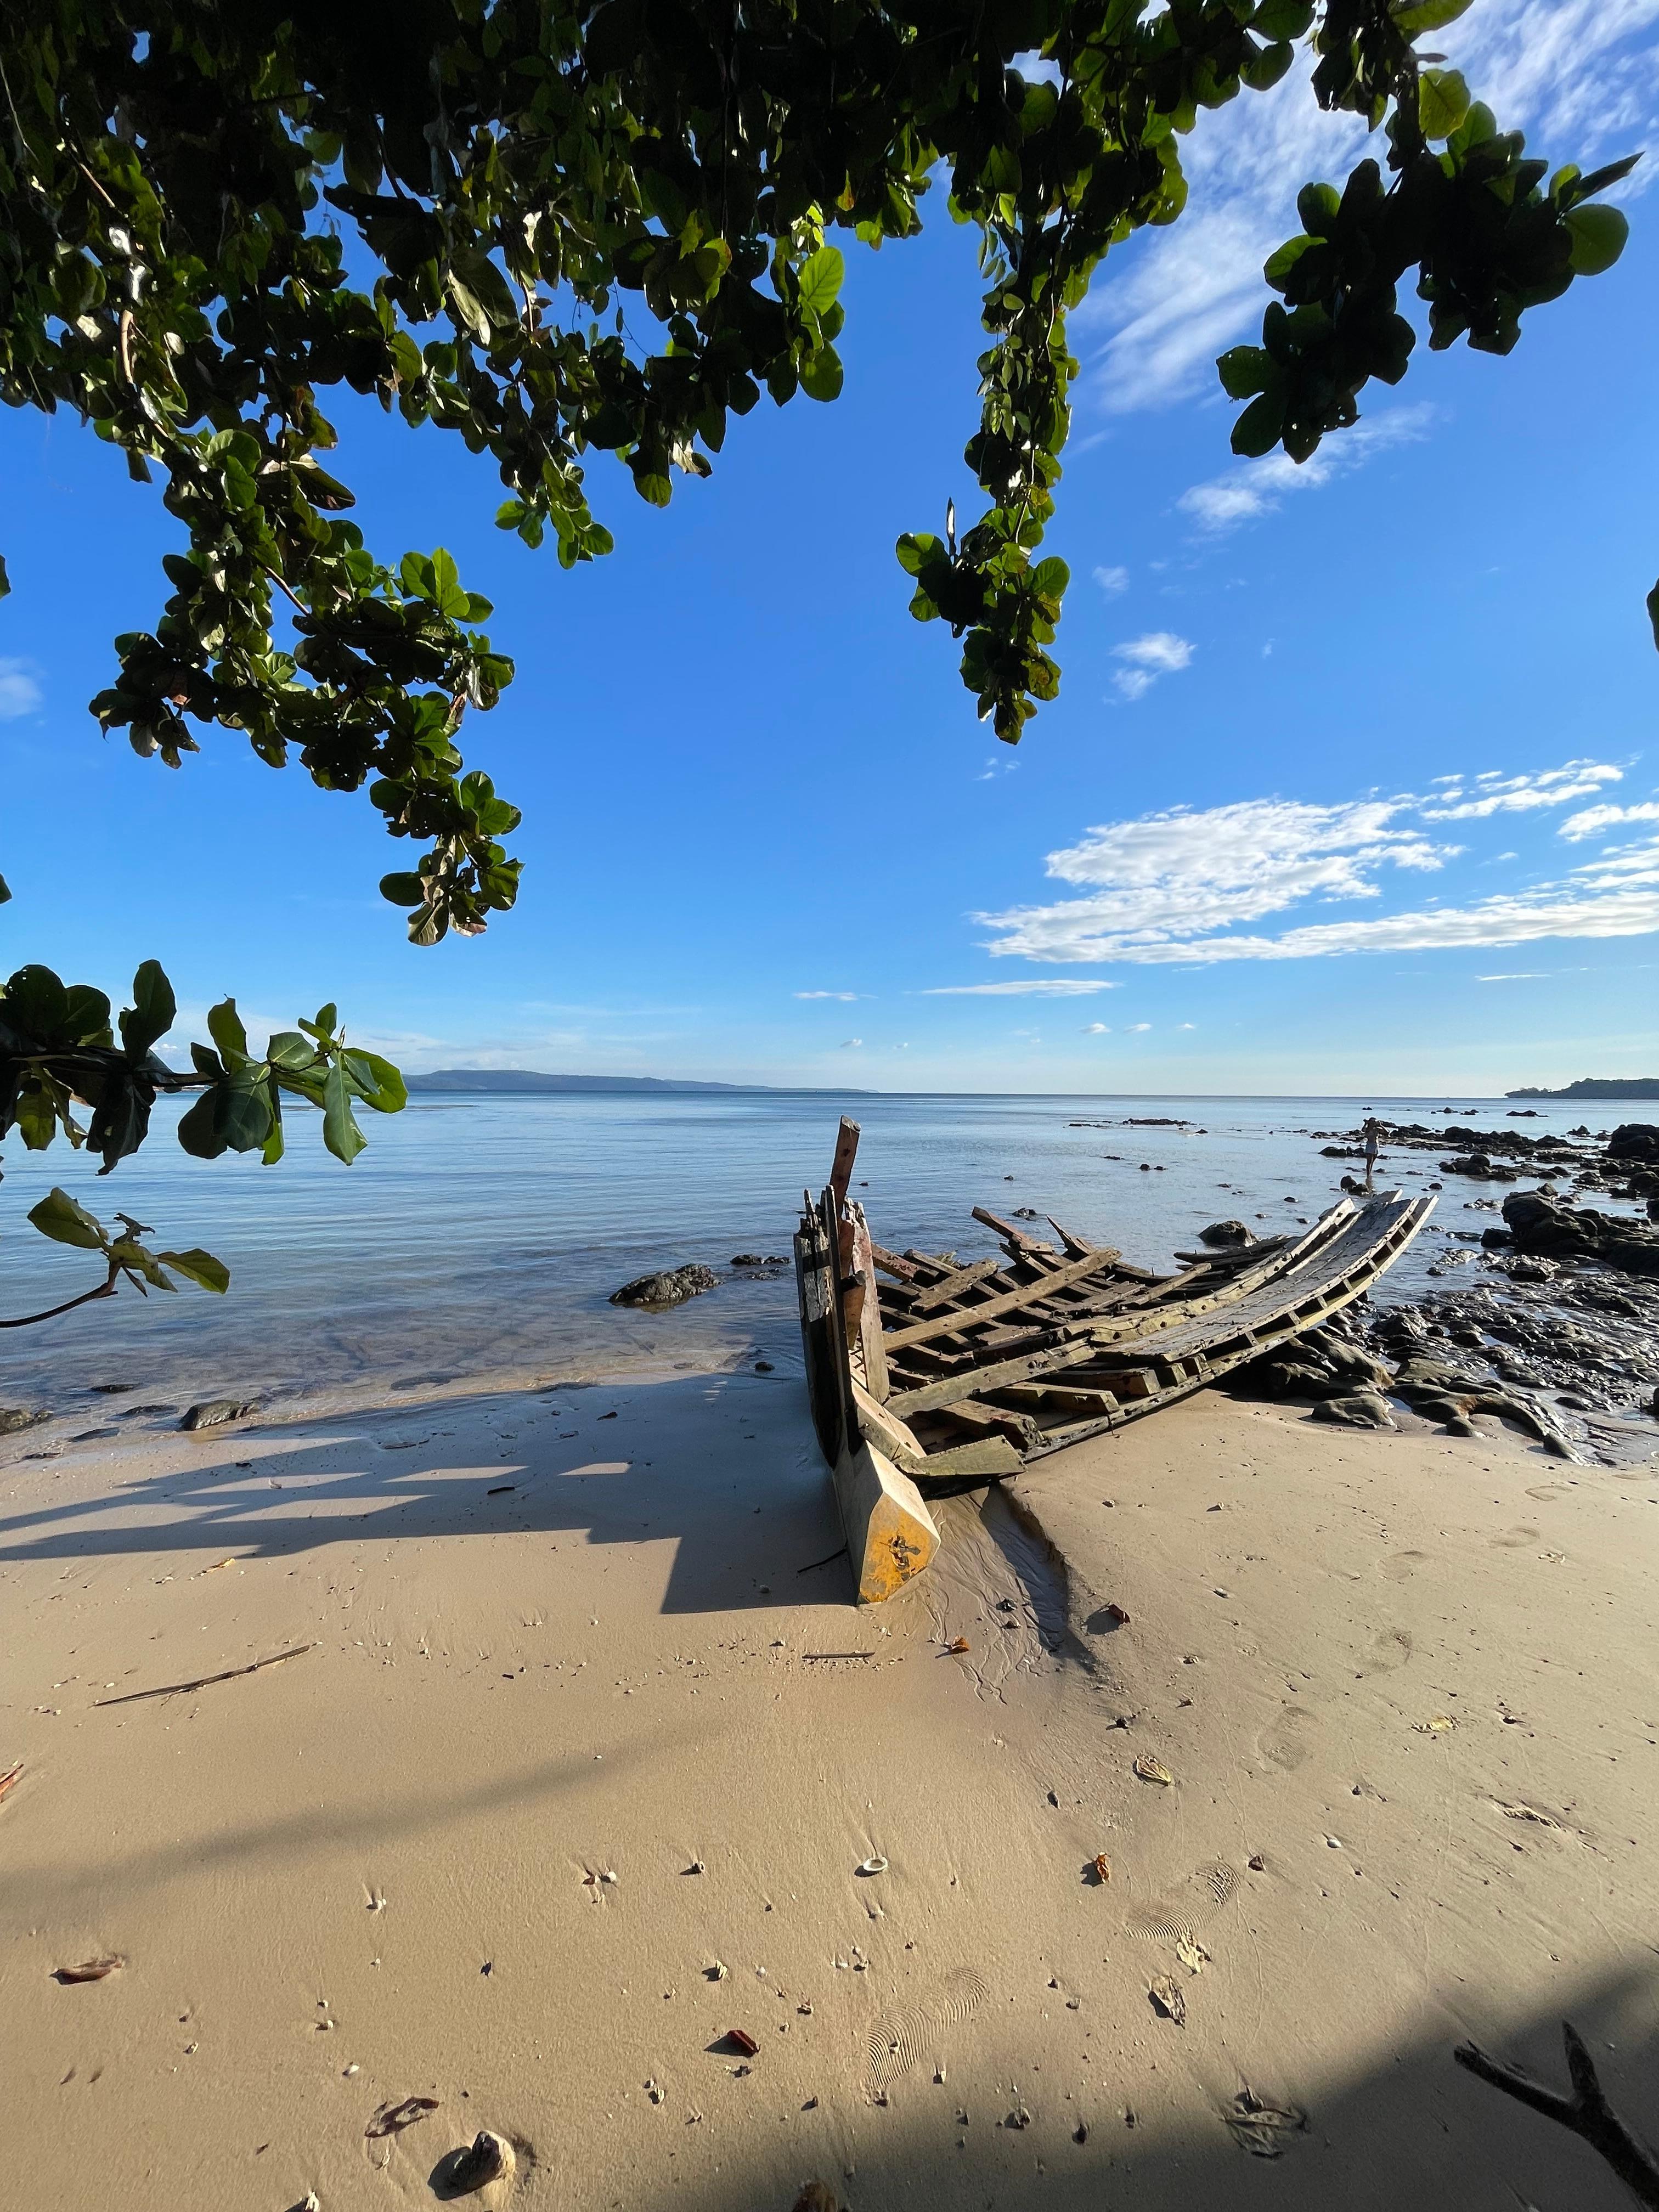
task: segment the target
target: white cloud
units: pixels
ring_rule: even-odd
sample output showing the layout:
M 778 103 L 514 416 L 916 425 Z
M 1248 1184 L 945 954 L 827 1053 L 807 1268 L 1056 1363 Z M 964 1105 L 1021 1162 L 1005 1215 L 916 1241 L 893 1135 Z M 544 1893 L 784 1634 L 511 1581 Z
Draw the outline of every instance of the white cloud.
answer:
M 1060 978 L 1049 978 L 1016 981 L 988 982 L 965 986 L 936 987 L 922 991 L 921 995 L 1047 996 L 1057 997 L 1085 995 L 1120 987 L 1115 982 L 1104 980 Z
M 1506 778 L 1492 770 L 1474 778 L 1473 788 L 1467 792 L 1455 784 L 1437 795 L 1437 805 L 1424 809 L 1425 818 L 1436 821 L 1486 818 L 1499 812 L 1530 811 L 1597 794 L 1601 787 L 1622 780 L 1622 771 L 1614 766 L 1579 759 L 1541 774 Z M 1618 818 L 1618 810 L 1603 810 Z
M 1305 902 L 1378 902 L 1390 871 L 1437 872 L 1463 849 L 1431 841 L 1419 822 L 1558 804 L 1595 789 L 1619 771 L 1583 761 L 1522 777 L 1486 771 L 1466 806 L 1462 784 L 1449 793 L 1453 805 L 1429 805 L 1407 794 L 1324 806 L 1275 799 L 1246 801 L 1198 811 L 1183 807 L 1091 829 L 1076 846 L 1048 854 L 1046 872 L 1081 890 L 1082 896 L 978 917 L 996 933 L 987 950 L 1025 959 L 1143 964 L 1304 958 L 1356 952 L 1517 944 L 1548 937 L 1614 937 L 1659 930 L 1659 837 L 1607 849 L 1562 879 L 1455 906 L 1428 902 L 1407 912 L 1309 921 L 1276 935 L 1238 933 L 1238 926 L 1282 915 Z
M 1128 1025 L 1129 1033 L 1145 1033 L 1149 1031 L 1152 1025 L 1146 1021 Z
M 1114 681 L 1121 696 L 1131 702 L 1140 698 L 1161 676 L 1182 671 L 1189 666 L 1195 648 L 1191 642 L 1170 631 L 1150 632 L 1113 648 L 1115 656 L 1129 665 L 1115 674 Z
M 1370 421 L 1359 422 L 1337 439 L 1327 440 L 1309 459 L 1298 465 L 1282 453 L 1234 468 L 1220 477 L 1189 488 L 1177 501 L 1177 507 L 1211 535 L 1219 535 L 1277 509 L 1287 493 L 1319 488 L 1364 465 L 1375 454 L 1423 438 L 1435 415 L 1431 405 L 1395 408 Z
M 862 995 L 853 992 L 817 989 L 795 992 L 793 995 L 797 1000 L 831 1000 L 847 1003 L 854 1002 Z
M 1217 394 L 1214 356 L 1256 329 L 1270 295 L 1260 272 L 1266 256 L 1299 228 L 1294 198 L 1302 183 L 1318 177 L 1340 183 L 1362 153 L 1386 154 L 1352 115 L 1323 113 L 1311 98 L 1305 51 L 1285 78 L 1265 95 L 1244 91 L 1222 109 L 1200 114 L 1197 129 L 1180 144 L 1190 191 L 1186 211 L 1173 227 L 1145 233 L 1109 259 L 1087 301 L 1073 316 L 1075 349 L 1085 358 L 1085 395 L 1107 414 L 1167 406 L 1202 390 Z M 1659 19 L 1659 0 L 1487 0 L 1422 43 L 1446 52 L 1505 127 L 1528 130 L 1530 152 L 1585 165 L 1652 142 L 1659 82 L 1651 33 Z M 1626 191 L 1648 181 L 1639 169 Z
M 1097 566 L 1092 571 L 1093 580 L 1103 592 L 1109 596 L 1115 596 L 1127 589 L 1129 582 L 1129 573 L 1126 566 Z
M 31 664 L 19 659 L 0 658 L 0 720 L 17 719 L 38 712 L 43 702 L 43 692 Z
M 844 1040 L 840 1048 L 845 1049 L 862 1048 L 864 1041 L 860 1036 Z
M 1491 983 L 1523 980 L 1547 980 L 1547 971 L 1516 971 L 1476 975 L 1475 981 L 1484 983 Z
M 1659 821 L 1659 802 L 1643 802 L 1630 805 L 1601 805 L 1575 813 L 1559 825 L 1558 834 L 1563 838 L 1575 842 L 1621 823 L 1643 821 Z
M 1085 1035 L 1103 1035 L 1111 1033 L 1109 1026 L 1099 1022 L 1095 1022 L 1085 1025 L 1082 1032 Z

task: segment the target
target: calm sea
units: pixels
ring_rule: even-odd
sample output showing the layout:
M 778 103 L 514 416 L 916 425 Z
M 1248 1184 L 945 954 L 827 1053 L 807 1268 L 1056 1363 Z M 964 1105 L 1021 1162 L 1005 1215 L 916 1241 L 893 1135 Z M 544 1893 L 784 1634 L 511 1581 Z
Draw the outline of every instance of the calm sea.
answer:
M 710 1095 L 462 1096 L 417 1099 L 398 1117 L 365 1116 L 371 1146 L 349 1170 L 324 1154 L 319 1128 L 293 1115 L 289 1158 L 271 1170 L 248 1158 L 198 1163 L 178 1149 L 166 1114 L 145 1152 L 101 1181 L 78 1155 L 9 1153 L 3 1185 L 5 1313 L 25 1313 L 71 1295 L 96 1277 L 92 1255 L 46 1244 L 21 1218 L 54 1181 L 106 1218 L 117 1205 L 154 1227 L 155 1245 L 206 1246 L 231 1267 L 230 1294 L 121 1295 L 0 1340 L 0 1404 L 76 1405 L 98 1383 L 125 1383 L 162 1401 L 242 1390 L 274 1404 L 335 1404 L 430 1389 L 769 1358 L 781 1366 L 799 1358 L 792 1270 L 757 1280 L 729 1274 L 737 1253 L 788 1255 L 803 1187 L 825 1181 L 842 1104 L 863 1125 L 858 1189 L 878 1241 L 975 1256 L 995 1248 L 969 1209 L 1035 1207 L 1141 1264 L 1166 1268 L 1206 1222 L 1237 1214 L 1262 1234 L 1315 1217 L 1332 1201 L 1346 1164 L 1319 1157 L 1319 1133 L 1352 1130 L 1370 1108 L 1395 1120 L 1438 1120 L 1449 1103 L 1480 1127 L 1504 1126 L 1504 1101 L 910 1096 L 865 1097 L 743 1092 Z M 1451 1180 L 1431 1229 L 1389 1279 L 1392 1296 L 1419 1292 L 1427 1267 L 1462 1265 L 1492 1214 L 1467 1209 L 1481 1188 Z M 723 1271 L 719 1289 L 665 1315 L 611 1307 L 609 1292 L 641 1272 L 692 1260 Z M 1644 1108 L 1547 1106 L 1524 1130 L 1603 1129 Z M 1437 1172 L 1432 1154 L 1402 1152 L 1382 1179 L 1419 1188 Z

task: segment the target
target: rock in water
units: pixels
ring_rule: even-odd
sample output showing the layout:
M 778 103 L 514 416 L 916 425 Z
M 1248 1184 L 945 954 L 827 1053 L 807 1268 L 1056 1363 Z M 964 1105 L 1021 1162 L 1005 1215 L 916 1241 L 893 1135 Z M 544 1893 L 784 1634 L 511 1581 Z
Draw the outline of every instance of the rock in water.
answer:
M 260 1401 L 224 1397 L 194 1404 L 189 1407 L 179 1422 L 179 1429 L 185 1431 L 198 1431 L 253 1414 L 260 1410 Z
M 718 1279 L 711 1269 L 701 1264 L 688 1264 L 672 1269 L 660 1271 L 634 1279 L 611 1295 L 611 1304 L 635 1307 L 668 1307 L 715 1288 Z
M 47 1412 L 18 1407 L 0 1407 L 0 1437 L 25 1430 L 50 1419 Z
M 1244 1223 L 1236 1218 L 1230 1218 L 1210 1224 L 1200 1232 L 1200 1242 L 1213 1248 L 1236 1248 L 1246 1245 L 1254 1241 L 1253 1234 Z

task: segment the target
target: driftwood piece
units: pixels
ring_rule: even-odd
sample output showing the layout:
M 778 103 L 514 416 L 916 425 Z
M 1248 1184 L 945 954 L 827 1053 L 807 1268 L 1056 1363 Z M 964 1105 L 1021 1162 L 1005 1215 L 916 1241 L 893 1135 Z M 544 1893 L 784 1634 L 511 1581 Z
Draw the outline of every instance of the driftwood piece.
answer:
M 1659 2212 L 1659 2163 L 1610 2107 L 1598 2080 L 1595 2064 L 1583 2042 L 1569 2021 L 1561 2026 L 1572 2092 L 1565 2095 L 1545 2086 L 1522 2069 L 1495 2060 L 1471 2042 L 1456 2046 L 1453 2054 L 1455 2063 L 1534 2111 L 1563 2125 L 1590 2144 L 1609 2164 L 1642 2205 Z
M 925 1270 L 897 1253 L 872 1241 L 872 1255 L 877 1266 L 896 1281 L 907 1285 L 918 1285 Z
M 1000 1273 L 1003 1262 L 998 1258 L 982 1260 L 955 1271 L 940 1280 L 918 1291 L 913 1303 L 913 1310 L 919 1316 L 956 1300 L 970 1287 Z
M 319 1647 L 313 1642 L 281 1651 L 246 1665 L 190 1680 L 171 1684 L 106 1699 L 94 1701 L 95 1706 L 106 1707 L 176 1694 L 189 1693 L 218 1683 L 251 1674 Z

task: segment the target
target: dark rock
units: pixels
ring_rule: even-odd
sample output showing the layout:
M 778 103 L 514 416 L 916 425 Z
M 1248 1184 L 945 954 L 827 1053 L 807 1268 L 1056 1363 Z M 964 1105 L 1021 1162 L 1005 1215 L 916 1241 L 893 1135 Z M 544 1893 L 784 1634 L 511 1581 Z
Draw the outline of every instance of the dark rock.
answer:
M 733 1267 L 762 1267 L 769 1264 L 765 1256 L 756 1254 L 739 1254 L 733 1256 L 730 1263 Z
M 1350 1395 L 1328 1398 L 1315 1405 L 1310 1418 L 1334 1425 L 1376 1429 L 1393 1429 L 1395 1425 L 1384 1399 L 1372 1392 L 1357 1392 Z
M 1474 1423 L 1466 1414 L 1454 1413 L 1441 1425 L 1441 1432 L 1465 1438 L 1476 1438 L 1481 1434 Z
M 1507 1249 L 1514 1245 L 1516 1239 L 1511 1231 L 1494 1225 L 1485 1230 L 1481 1237 L 1482 1248 L 1491 1250 Z
M 184 1431 L 198 1431 L 246 1417 L 260 1411 L 260 1401 L 231 1397 L 222 1397 L 191 1405 L 186 1411 L 178 1425 Z
M 1505 1200 L 1504 1212 L 1518 1249 L 1527 1255 L 1555 1258 L 1592 1258 L 1631 1274 L 1659 1276 L 1659 1236 L 1651 1229 L 1590 1209 L 1577 1209 L 1537 1193 L 1516 1193 Z
M 642 1276 L 625 1285 L 610 1297 L 611 1304 L 633 1307 L 669 1307 L 716 1287 L 718 1279 L 711 1269 L 703 1265 L 694 1263 Z
M 1659 1164 L 1659 1125 L 1632 1123 L 1620 1125 L 1613 1130 L 1607 1140 L 1607 1150 L 1610 1158 L 1644 1160 Z
M 73 1435 L 69 1441 L 76 1443 L 114 1437 L 119 1433 L 114 1426 L 100 1426 Z
M 0 1436 L 8 1435 L 26 1430 L 52 1418 L 47 1411 L 17 1407 L 0 1407 Z
M 1244 1223 L 1236 1218 L 1229 1218 L 1209 1224 L 1200 1232 L 1200 1241 L 1206 1245 L 1218 1248 L 1236 1248 L 1247 1245 L 1255 1241 L 1253 1233 Z

